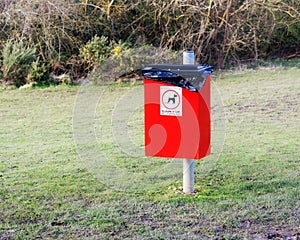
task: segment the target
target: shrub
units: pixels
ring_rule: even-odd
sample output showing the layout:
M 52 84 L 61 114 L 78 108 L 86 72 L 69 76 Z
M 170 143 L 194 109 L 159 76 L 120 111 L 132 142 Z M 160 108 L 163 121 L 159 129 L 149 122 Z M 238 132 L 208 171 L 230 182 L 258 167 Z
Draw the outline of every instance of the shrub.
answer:
M 178 51 L 186 49 L 194 50 L 198 62 L 211 64 L 221 68 L 229 64 L 252 60 L 256 61 L 270 57 L 283 56 L 288 58 L 299 57 L 300 51 L 299 42 L 300 0 L 268 0 L 250 0 L 244 1 L 222 0 L 215 1 L 211 0 L 178 0 L 174 1 L 156 0 L 133 1 L 107 0 L 100 1 L 94 0 L 50 0 L 29 1 L 25 0 L 11 1 L 5 0 L 0 7 L 0 47 L 3 48 L 8 38 L 21 39 L 25 42 L 34 44 L 43 62 L 63 62 L 73 80 L 83 76 L 111 54 L 111 40 L 130 41 L 134 46 L 146 44 Z M 91 40 L 91 36 L 96 36 Z M 79 55 L 81 59 L 77 59 Z
M 80 50 L 80 54 L 79 55 L 86 63 L 89 69 L 92 69 L 101 62 L 109 57 L 111 49 L 110 48 L 108 38 L 104 36 L 98 37 L 100 36 L 95 35 L 92 39 L 85 44 Z
M 29 72 L 28 78 L 29 82 L 33 83 L 33 85 L 42 86 L 48 86 L 55 83 L 54 79 L 51 77 L 49 71 L 50 67 L 45 64 L 46 63 L 41 63 L 39 57 L 37 60 L 33 62 L 31 68 Z
M 120 42 L 116 43 L 112 49 L 112 55 L 107 59 L 97 66 L 88 76 L 89 80 L 96 83 L 100 84 L 107 83 L 111 83 L 115 81 L 119 82 L 124 80 L 127 81 L 127 77 L 135 76 L 142 68 L 150 64 L 167 63 L 172 64 L 176 64 L 181 63 L 182 59 L 181 53 L 175 52 L 168 49 L 158 48 L 153 47 L 148 45 L 141 46 L 137 48 L 130 48 L 124 43 Z
M 1 52 L 2 56 L 2 66 L 1 70 L 3 74 L 3 78 L 4 82 L 13 84 L 17 87 L 23 86 L 26 82 L 26 78 L 28 74 L 30 68 L 34 60 L 35 56 L 36 49 L 33 47 L 25 47 L 22 41 L 16 41 L 8 40 Z

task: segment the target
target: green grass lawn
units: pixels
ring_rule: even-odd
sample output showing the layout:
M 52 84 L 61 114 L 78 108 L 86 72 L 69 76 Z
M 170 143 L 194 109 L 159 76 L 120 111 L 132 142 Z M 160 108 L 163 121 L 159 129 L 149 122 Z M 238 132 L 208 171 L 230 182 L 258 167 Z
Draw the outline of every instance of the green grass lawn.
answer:
M 0 175 L 1 179 L 0 198 L 0 239 L 275 239 L 300 239 L 300 74 L 300 68 L 278 68 L 214 73 L 213 79 L 222 99 L 226 120 L 226 135 L 222 153 L 218 159 L 216 155 L 195 163 L 195 196 L 184 196 L 181 192 L 181 161 L 169 159 L 155 159 L 142 157 L 143 131 L 142 86 L 99 86 L 91 88 L 66 87 L 14 90 L 0 90 Z M 125 101 L 130 101 L 127 111 Z M 210 166 L 209 161 L 215 162 Z

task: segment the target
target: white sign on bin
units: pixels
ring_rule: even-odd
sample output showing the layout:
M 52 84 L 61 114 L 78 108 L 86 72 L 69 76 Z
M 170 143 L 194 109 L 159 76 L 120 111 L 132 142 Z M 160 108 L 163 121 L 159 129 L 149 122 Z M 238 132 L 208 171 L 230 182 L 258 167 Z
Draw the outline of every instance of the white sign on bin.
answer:
M 160 115 L 175 116 L 182 116 L 182 88 L 174 86 L 160 86 Z

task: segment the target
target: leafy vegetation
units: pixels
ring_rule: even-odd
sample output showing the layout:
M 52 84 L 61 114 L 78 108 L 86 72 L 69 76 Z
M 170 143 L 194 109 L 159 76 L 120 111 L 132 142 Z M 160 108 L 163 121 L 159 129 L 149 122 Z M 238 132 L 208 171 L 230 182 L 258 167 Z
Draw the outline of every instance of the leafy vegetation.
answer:
M 3 79 L 4 83 L 11 82 L 17 86 L 15 87 L 20 87 L 26 83 L 26 78 L 28 74 L 30 67 L 34 60 L 35 54 L 36 49 L 32 47 L 25 47 L 23 42 L 12 41 L 8 41 L 4 47 L 2 51 L 2 68 L 1 68 L 3 75 Z
M 33 62 L 28 76 L 28 81 L 34 85 L 39 86 L 48 86 L 52 84 L 55 84 L 54 79 L 50 76 L 50 72 L 49 71 L 50 67 L 40 61 L 39 58 L 37 60 Z
M 50 1 L 44 0 L 30 2 L 26 0 L 12 1 L 3 0 L 0 9 L 0 47 L 4 48 L 7 42 L 14 41 L 26 43 L 25 47 L 34 46 L 41 61 L 50 66 L 50 72 L 56 74 L 68 74 L 72 80 L 85 77 L 94 65 L 93 61 L 102 59 L 110 55 L 106 43 L 121 41 L 135 47 L 149 45 L 176 50 L 191 49 L 195 51 L 198 62 L 214 65 L 217 69 L 226 68 L 228 64 L 242 64 L 246 61 L 257 61 L 262 59 L 282 57 L 290 59 L 299 56 L 300 37 L 299 30 L 300 26 L 299 1 L 295 0 L 282 1 L 276 0 L 235 1 L 231 0 L 207 0 L 203 1 L 171 0 L 167 1 L 157 0 L 135 1 L 105 0 L 101 1 L 91 0 L 68 0 L 64 1 L 54 0 Z
M 79 56 L 86 62 L 90 69 L 93 69 L 96 65 L 100 63 L 109 57 L 111 49 L 110 49 L 108 41 L 108 38 L 104 36 L 98 37 L 96 34 L 81 50 L 80 48 L 80 52 Z

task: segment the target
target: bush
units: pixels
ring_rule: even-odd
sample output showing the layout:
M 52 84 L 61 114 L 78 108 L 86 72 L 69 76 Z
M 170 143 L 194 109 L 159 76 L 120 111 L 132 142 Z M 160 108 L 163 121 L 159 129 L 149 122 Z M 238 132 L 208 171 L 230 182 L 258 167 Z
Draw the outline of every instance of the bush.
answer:
M 49 71 L 50 67 L 45 64 L 46 63 L 41 63 L 39 57 L 37 60 L 33 62 L 31 68 L 29 72 L 28 79 L 33 85 L 40 86 L 48 86 L 55 83 L 54 79 L 51 77 Z
M 74 79 L 84 76 L 91 70 L 110 55 L 113 48 L 111 44 L 117 41 L 130 42 L 133 46 L 142 45 L 148 45 L 180 51 L 187 49 L 194 50 L 198 62 L 210 64 L 222 68 L 229 64 L 233 64 L 279 56 L 290 58 L 300 56 L 300 39 L 299 34 L 300 10 L 300 1 L 296 0 L 277 1 L 266 1 L 262 0 L 246 1 L 220 0 L 216 1 L 208 0 L 201 1 L 193 0 L 178 0 L 174 1 L 154 0 L 135 1 L 107 0 L 100 1 L 94 0 L 50 0 L 40 0 L 36 1 L 21 0 L 17 1 L 4 1 L 0 8 L 0 47 L 3 48 L 8 39 L 21 39 L 25 42 L 35 45 L 42 61 L 48 63 L 57 62 L 65 64 L 69 75 Z
M 107 37 L 103 36 L 99 37 L 100 36 L 95 35 L 92 39 L 85 44 L 80 50 L 80 54 L 79 55 L 87 65 L 89 69 L 92 69 L 101 62 L 108 58 L 110 55 L 110 51 L 111 51 L 109 42 Z
M 3 75 L 3 81 L 8 84 L 12 83 L 17 87 L 23 86 L 26 82 L 26 78 L 28 74 L 30 68 L 34 60 L 35 56 L 36 49 L 33 47 L 25 47 L 22 41 L 14 41 L 10 40 L 6 42 L 6 43 L 1 53 L 2 55 L 2 66 L 1 70 Z
M 112 49 L 112 55 L 107 59 L 97 66 L 88 76 L 89 80 L 95 83 L 101 84 L 106 83 L 111 83 L 115 81 L 128 81 L 127 77 L 135 76 L 139 70 L 146 66 L 150 64 L 166 63 L 173 64 L 177 64 L 182 62 L 182 54 L 168 49 L 157 48 L 147 45 L 142 46 L 137 48 L 130 48 L 124 43 L 120 42 L 116 43 Z

